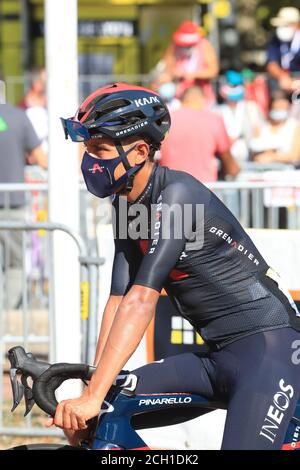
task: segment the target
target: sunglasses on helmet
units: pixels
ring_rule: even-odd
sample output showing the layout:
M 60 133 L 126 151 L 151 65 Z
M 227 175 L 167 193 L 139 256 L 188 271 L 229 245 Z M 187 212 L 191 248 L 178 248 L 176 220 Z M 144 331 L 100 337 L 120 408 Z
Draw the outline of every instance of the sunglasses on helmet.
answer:
M 74 121 L 73 118 L 63 119 L 65 118 L 60 118 L 62 123 L 66 140 L 69 136 L 73 142 L 82 142 L 91 138 L 89 131 L 84 125 L 77 121 Z
M 101 135 L 99 132 L 99 128 L 95 128 L 91 127 L 89 130 L 85 125 L 77 121 L 74 121 L 74 118 L 70 118 L 66 119 L 64 118 L 60 118 L 62 123 L 66 140 L 69 136 L 73 142 L 82 142 L 90 139 L 94 137 L 96 132 L 97 136 L 107 135 L 113 138 L 113 134 L 109 130 L 104 128 L 117 125 L 124 124 L 124 121 L 116 121 L 116 120 L 108 122 L 102 123 L 101 128 Z

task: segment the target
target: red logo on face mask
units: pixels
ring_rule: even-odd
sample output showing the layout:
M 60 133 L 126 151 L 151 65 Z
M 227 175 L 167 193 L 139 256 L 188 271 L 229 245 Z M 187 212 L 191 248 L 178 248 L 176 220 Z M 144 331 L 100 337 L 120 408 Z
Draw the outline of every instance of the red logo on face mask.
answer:
M 103 173 L 103 168 L 101 167 L 100 166 L 98 163 L 96 163 L 92 166 L 94 167 L 88 170 L 91 171 L 94 175 L 98 170 L 101 173 Z

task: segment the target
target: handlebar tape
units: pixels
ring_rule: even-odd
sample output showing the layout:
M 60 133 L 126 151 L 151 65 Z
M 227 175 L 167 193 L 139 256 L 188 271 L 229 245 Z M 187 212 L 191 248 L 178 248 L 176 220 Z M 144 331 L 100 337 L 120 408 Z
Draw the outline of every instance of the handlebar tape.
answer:
M 72 379 L 90 380 L 95 368 L 84 364 L 77 364 L 59 363 L 50 366 L 41 376 L 34 381 L 32 389 L 33 393 L 33 397 L 38 406 L 49 415 L 54 416 L 58 403 L 55 396 L 55 391 L 65 380 Z

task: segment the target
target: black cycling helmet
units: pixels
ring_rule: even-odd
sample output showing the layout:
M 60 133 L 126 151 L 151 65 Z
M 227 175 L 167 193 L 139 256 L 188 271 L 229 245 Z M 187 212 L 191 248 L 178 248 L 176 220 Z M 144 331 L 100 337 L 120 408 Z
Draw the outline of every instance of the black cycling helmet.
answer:
M 78 142 L 98 137 L 107 136 L 116 141 L 120 141 L 127 137 L 136 135 L 144 138 L 154 147 L 159 148 L 160 143 L 169 129 L 171 121 L 168 109 L 159 95 L 151 90 L 139 86 L 135 86 L 124 83 L 116 83 L 99 88 L 84 100 L 74 117 L 70 119 L 62 119 L 66 137 L 69 135 L 72 140 Z

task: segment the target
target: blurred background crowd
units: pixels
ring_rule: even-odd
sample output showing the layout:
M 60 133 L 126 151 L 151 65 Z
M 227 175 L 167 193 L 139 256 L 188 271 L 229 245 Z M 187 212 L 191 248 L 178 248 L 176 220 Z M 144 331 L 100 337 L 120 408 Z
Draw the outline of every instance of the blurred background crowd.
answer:
M 172 129 L 156 158 L 163 164 L 192 173 L 203 182 L 236 177 L 241 170 L 249 169 L 249 164 L 265 164 L 269 168 L 276 168 L 276 164 L 288 164 L 297 169 L 300 163 L 300 13 L 296 1 L 280 1 L 250 0 L 247 4 L 240 0 L 188 1 L 109 1 L 104 2 L 79 0 L 79 21 L 78 25 L 79 45 L 80 98 L 109 81 L 126 81 L 143 84 L 158 92 L 168 104 L 172 115 Z M 0 182 L 24 182 L 23 163 L 47 169 L 48 134 L 46 93 L 47 78 L 44 66 L 44 45 L 43 0 L 0 0 L 0 40 L 1 100 L 10 104 L 1 107 L 0 122 Z M 27 138 L 16 143 L 14 127 L 21 119 Z M 14 166 L 6 162 L 8 153 L 15 162 Z M 38 171 L 39 177 L 45 179 L 47 173 Z M 9 105 L 16 105 L 23 113 Z
M 161 148 L 155 155 L 156 161 L 173 169 L 187 171 L 205 184 L 211 184 L 221 180 L 246 182 L 282 179 L 282 170 L 294 180 L 299 178 L 300 157 L 300 7 L 297 0 L 251 0 L 247 2 L 236 0 L 78 0 L 78 29 L 79 101 L 97 88 L 109 82 L 122 81 L 145 85 L 161 95 L 168 105 L 172 119 L 171 129 Z M 45 62 L 45 6 L 43 0 L 0 0 L 0 184 L 19 184 L 48 181 L 48 136 L 47 81 Z M 47 192 L 22 191 L 13 187 L 8 191 L 7 186 L 0 189 L 0 215 L 3 220 L 26 219 L 37 221 L 48 220 Z M 224 201 L 247 226 L 253 226 L 260 210 L 260 225 L 270 227 L 271 214 L 265 222 L 266 191 L 259 204 L 251 195 L 249 201 L 241 205 L 242 197 L 226 190 Z M 299 195 L 297 191 L 287 190 L 281 193 L 276 205 L 279 215 L 272 219 L 276 227 L 297 226 L 297 216 L 290 209 L 291 205 L 299 206 Z M 14 258 L 19 262 L 22 251 L 18 232 L 14 232 L 5 240 L 6 248 L 10 244 L 13 255 L 9 262 L 10 266 Z M 83 204 L 82 216 L 87 233 L 86 208 Z M 0 231 L 0 249 L 5 233 Z M 243 219 L 250 206 L 253 213 Z M 286 207 L 284 218 L 280 212 L 280 207 Z M 79 162 L 83 151 L 79 148 Z M 272 191 L 271 200 L 277 195 Z M 65 45 L 61 37 L 61 49 Z
M 297 1 L 235 0 L 78 0 L 78 27 L 79 101 L 100 86 L 113 81 L 125 81 L 146 86 L 161 95 L 168 105 L 172 119 L 171 129 L 160 150 L 155 155 L 157 162 L 174 169 L 187 171 L 205 184 L 212 184 L 220 180 L 249 182 L 282 179 L 282 171 L 293 181 L 299 177 L 300 157 L 300 8 Z M 47 77 L 45 61 L 45 6 L 43 0 L 0 0 L 0 219 L 5 220 L 25 219 L 37 222 L 48 219 L 47 191 L 30 191 L 27 183 L 48 182 L 48 123 L 47 100 Z M 290 206 L 297 207 L 300 199 L 297 190 L 286 190 L 269 195 L 269 204 L 266 190 L 259 203 L 252 194 L 247 202 L 239 193 L 226 189 L 219 195 L 241 221 L 248 226 L 297 227 L 297 211 L 290 211 Z M 0 250 L 11 253 L 7 265 L 20 265 L 23 251 L 19 232 L 0 232 Z M 89 201 L 84 203 L 81 190 L 81 232 L 86 239 L 89 229 L 89 210 L 95 215 L 95 206 L 101 202 Z M 32 234 L 31 267 L 37 266 L 40 272 L 40 239 Z M 8 190 L 4 185 L 25 184 L 22 190 L 13 186 Z M 82 151 L 80 146 L 78 158 L 80 163 Z M 274 217 L 274 204 L 278 213 Z M 65 45 L 61 37 L 61 49 Z M 266 216 L 266 204 L 270 210 Z
M 111 82 L 121 81 L 145 86 L 160 94 L 169 107 L 172 120 L 171 129 L 155 157 L 158 164 L 189 172 L 215 192 L 246 228 L 300 229 L 300 2 L 296 0 L 78 0 L 77 44 L 78 56 L 78 103 L 97 88 Z M 50 0 L 0 0 L 0 331 L 0 347 L 4 354 L 8 346 L 22 343 L 48 358 L 49 350 L 55 358 L 54 325 L 69 313 L 73 314 L 79 305 L 74 294 L 78 285 L 71 254 L 64 249 L 60 263 L 52 255 L 52 229 L 10 228 L 9 223 L 29 221 L 36 228 L 39 222 L 48 221 L 65 224 L 81 235 L 81 244 L 89 255 L 106 258 L 104 266 L 89 266 L 85 257 L 80 256 L 82 338 L 93 337 L 86 342 L 92 350 L 97 321 L 110 283 L 110 265 L 113 255 L 113 244 L 111 228 L 110 199 L 100 200 L 87 193 L 79 169 L 83 148 L 79 144 L 78 165 L 70 173 L 66 159 L 72 167 L 74 143 L 64 143 L 64 135 L 53 133 L 52 121 L 59 121 L 60 116 L 56 107 L 66 88 L 66 82 L 57 93 L 64 72 L 55 77 L 57 57 L 52 68 L 45 62 L 50 39 L 45 30 L 45 19 Z M 73 182 L 78 196 L 77 173 L 80 182 L 79 212 L 76 199 L 72 200 L 61 174 L 65 171 Z M 282 261 L 288 272 L 297 258 L 293 243 L 289 240 L 284 249 L 292 253 Z M 60 185 L 63 190 L 55 214 L 49 217 L 48 200 L 58 203 L 53 195 Z M 0 421 L 5 416 L 4 425 L 9 428 L 12 424 L 0 397 Z M 67 26 L 63 23 L 66 33 L 60 37 L 61 56 L 66 60 Z M 299 237 L 296 231 L 277 230 L 285 235 Z M 300 301 L 299 277 L 295 270 L 295 283 Z M 272 246 L 268 239 L 267 244 L 277 253 L 277 239 Z M 66 0 L 51 0 L 59 5 L 66 5 Z M 52 99 L 46 100 L 52 87 Z M 87 335 L 87 321 L 92 327 Z M 71 294 L 65 289 L 69 281 Z M 57 209 L 62 200 L 61 214 Z M 47 76 L 46 67 L 53 72 Z M 77 12 L 73 19 L 76 26 Z

